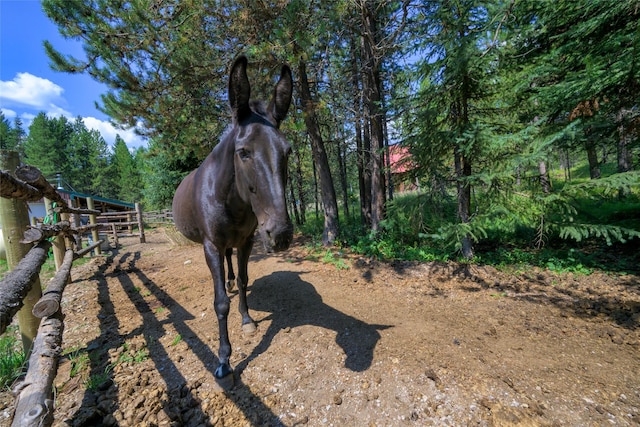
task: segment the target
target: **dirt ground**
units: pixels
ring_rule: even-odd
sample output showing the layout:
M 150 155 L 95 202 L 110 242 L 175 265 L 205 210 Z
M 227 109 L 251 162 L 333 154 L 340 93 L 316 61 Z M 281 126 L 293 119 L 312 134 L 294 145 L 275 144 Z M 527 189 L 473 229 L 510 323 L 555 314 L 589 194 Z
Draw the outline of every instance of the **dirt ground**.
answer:
M 233 293 L 230 330 L 236 379 L 234 388 L 222 392 L 214 380 L 218 342 L 211 281 L 200 245 L 175 244 L 164 228 L 148 233 L 146 245 L 128 238 L 118 250 L 72 270 L 73 281 L 65 290 L 63 308 L 65 319 L 64 347 L 68 353 L 62 358 L 56 381 L 55 426 L 516 426 L 640 426 L 640 277 L 597 273 L 585 277 L 532 270 L 506 274 L 492 268 L 438 263 L 385 263 L 345 254 L 343 261 L 349 268 L 338 268 L 298 241 L 286 253 L 264 254 L 257 243 L 249 265 L 249 306 L 259 329 L 252 335 L 243 335 Z M 0 394 L 0 424 L 8 426 L 13 402 L 11 394 Z

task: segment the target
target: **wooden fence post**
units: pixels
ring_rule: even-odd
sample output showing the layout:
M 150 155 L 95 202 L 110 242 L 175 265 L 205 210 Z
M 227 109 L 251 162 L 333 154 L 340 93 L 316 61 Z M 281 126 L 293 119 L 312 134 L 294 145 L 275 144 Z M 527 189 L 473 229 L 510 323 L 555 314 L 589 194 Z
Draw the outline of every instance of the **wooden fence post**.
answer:
M 94 243 L 99 241 L 99 233 L 97 228 L 93 228 L 91 232 L 92 236 L 92 239 Z M 94 201 L 92 197 L 87 197 L 87 205 L 88 209 L 95 210 Z M 89 218 L 89 224 L 94 225 L 97 223 L 96 215 L 90 213 Z M 95 248 L 95 255 L 101 255 L 101 249 L 100 245 Z
M 7 255 L 7 264 L 11 271 L 31 249 L 31 245 L 21 244 L 20 241 L 24 232 L 30 224 L 27 202 L 19 199 L 9 199 L 2 197 L 0 201 L 0 214 Z M 24 305 L 17 314 L 25 355 L 30 353 L 41 320 L 32 314 L 32 309 L 42 295 L 40 280 L 36 277 L 29 292 L 24 300 Z M 19 156 L 16 151 L 0 150 L 0 169 L 13 173 L 20 163 Z
M 146 239 L 144 231 L 144 224 L 142 214 L 142 209 L 140 203 L 135 202 L 135 209 L 137 217 L 138 225 L 140 233 L 140 243 L 146 243 Z
M 64 237 L 58 236 L 53 239 L 53 252 L 56 269 L 58 271 L 62 263 L 66 248 L 65 245 Z M 55 215 L 52 209 L 52 202 L 49 198 L 45 198 L 45 207 L 47 215 L 50 215 L 51 224 L 55 223 L 54 221 Z

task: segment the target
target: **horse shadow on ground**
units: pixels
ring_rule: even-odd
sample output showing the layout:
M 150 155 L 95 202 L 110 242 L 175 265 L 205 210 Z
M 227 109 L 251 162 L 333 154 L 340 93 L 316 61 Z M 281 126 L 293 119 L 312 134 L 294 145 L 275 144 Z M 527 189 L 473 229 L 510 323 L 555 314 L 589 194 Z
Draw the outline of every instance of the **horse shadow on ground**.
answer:
M 164 334 L 162 324 L 172 324 L 212 376 L 218 364 L 217 356 L 185 322 L 195 317 L 135 266 L 140 257 L 140 252 L 125 253 L 116 261 L 119 254 L 114 251 L 92 279 L 98 282 L 98 296 L 101 308 L 98 317 L 100 321 L 101 335 L 87 345 L 87 352 L 92 352 L 91 363 L 91 377 L 104 377 L 103 383 L 94 390 L 85 392 L 82 403 L 70 421 L 72 426 L 101 426 L 114 425 L 109 416 L 119 409 L 117 398 L 105 399 L 109 394 L 109 389 L 115 387 L 113 375 L 109 360 L 109 350 L 121 347 L 128 339 L 143 335 L 150 357 L 166 385 L 168 399 L 157 410 L 163 410 L 168 416 L 172 425 L 208 425 L 209 414 L 204 412 L 191 384 L 187 380 L 179 368 L 170 358 L 166 348 L 159 340 Z M 253 425 L 283 426 L 281 421 L 249 388 L 236 378 L 235 388 L 224 393 L 244 414 Z M 118 333 L 120 326 L 110 294 L 108 280 L 115 276 L 133 304 L 143 318 L 143 324 L 138 328 L 124 335 Z M 170 313 L 164 321 L 158 319 L 149 303 L 142 295 L 148 292 L 160 302 Z M 138 288 L 131 277 L 136 276 L 147 292 Z M 118 387 L 130 386 L 123 384 Z M 214 330 L 216 325 L 210 325 Z
M 159 340 L 164 334 L 163 324 L 172 324 L 212 376 L 218 363 L 217 357 L 208 344 L 202 341 L 186 322 L 195 317 L 191 314 L 135 265 L 142 255 L 138 252 L 120 254 L 114 250 L 90 280 L 96 280 L 98 288 L 100 335 L 87 344 L 86 351 L 91 354 L 91 377 L 104 379 L 94 390 L 86 390 L 81 404 L 69 422 L 74 426 L 100 426 L 113 425 L 114 419 L 108 417 L 119 409 L 118 393 L 109 393 L 115 387 L 142 386 L 136 383 L 116 386 L 109 352 L 120 348 L 130 339 L 140 336 L 144 338 L 149 355 L 166 386 L 168 399 L 162 402 L 162 409 L 176 425 L 209 425 L 207 421 L 210 414 L 205 413 L 197 397 L 193 386 L 169 356 L 167 349 Z M 374 349 L 381 337 L 379 331 L 392 326 L 369 324 L 325 304 L 313 285 L 301 279 L 299 273 L 282 271 L 257 279 L 249 288 L 249 309 L 271 313 L 261 321 L 272 320 L 259 343 L 250 354 L 235 367 L 236 382 L 233 389 L 224 393 L 253 425 L 283 426 L 282 421 L 241 380 L 241 374 L 251 361 L 257 358 L 269 348 L 275 337 L 282 330 L 304 325 L 313 325 L 336 332 L 336 342 L 346 354 L 345 367 L 356 372 L 366 371 L 372 365 Z M 143 319 L 142 326 L 125 334 L 119 333 L 121 325 L 115 311 L 108 280 L 115 278 Z M 143 295 L 155 298 L 170 312 L 163 321 L 157 317 L 149 301 Z M 183 418 L 188 411 L 189 419 Z M 211 324 L 212 331 L 217 325 Z
M 324 303 L 320 295 L 312 284 L 301 279 L 301 272 L 279 271 L 257 279 L 249 286 L 248 303 L 250 310 L 254 310 L 271 313 L 260 322 L 271 321 L 260 342 L 254 349 L 251 354 L 235 367 L 240 374 L 249 363 L 267 350 L 278 332 L 305 325 L 311 325 L 336 332 L 336 342 L 345 353 L 345 368 L 355 372 L 361 372 L 366 370 L 372 365 L 374 350 L 381 337 L 379 331 L 390 328 L 391 325 L 370 324 L 342 312 Z

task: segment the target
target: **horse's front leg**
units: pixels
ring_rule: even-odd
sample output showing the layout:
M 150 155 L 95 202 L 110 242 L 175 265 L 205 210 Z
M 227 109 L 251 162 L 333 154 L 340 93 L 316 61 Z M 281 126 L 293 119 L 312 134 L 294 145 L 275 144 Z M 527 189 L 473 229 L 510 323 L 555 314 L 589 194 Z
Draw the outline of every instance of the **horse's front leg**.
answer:
M 230 300 L 225 289 L 224 272 L 224 261 L 223 254 L 210 242 L 205 240 L 204 245 L 205 258 L 212 275 L 214 287 L 214 308 L 217 317 L 219 329 L 219 364 L 214 374 L 216 378 L 221 379 L 233 373 L 229 361 L 231 353 L 231 346 L 228 333 L 227 321 L 230 304 Z
M 246 294 L 248 283 L 248 262 L 252 249 L 253 243 L 253 239 L 250 238 L 243 247 L 238 248 L 238 282 L 237 280 L 239 297 L 239 310 L 242 316 L 242 328 L 245 333 L 254 333 L 256 329 L 255 321 L 249 316 Z

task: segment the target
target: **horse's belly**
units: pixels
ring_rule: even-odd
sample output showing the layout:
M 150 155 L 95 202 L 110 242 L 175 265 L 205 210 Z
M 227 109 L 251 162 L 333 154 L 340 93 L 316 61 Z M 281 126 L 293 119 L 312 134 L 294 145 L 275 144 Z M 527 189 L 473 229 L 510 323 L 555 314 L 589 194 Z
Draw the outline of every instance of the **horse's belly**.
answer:
M 193 172 L 185 177 L 176 190 L 173 200 L 172 207 L 174 223 L 178 231 L 190 240 L 197 242 L 202 243 L 202 234 L 196 224 L 194 216 L 194 210 L 192 194 Z

